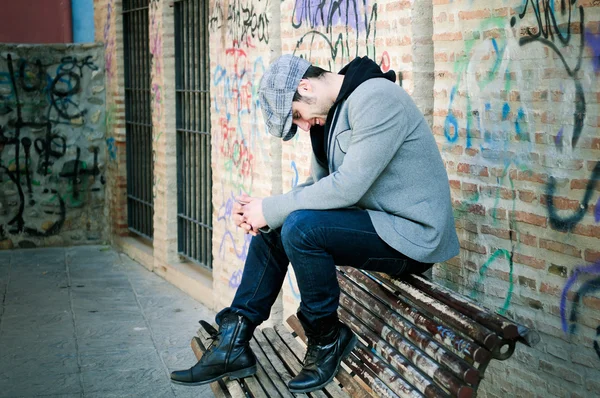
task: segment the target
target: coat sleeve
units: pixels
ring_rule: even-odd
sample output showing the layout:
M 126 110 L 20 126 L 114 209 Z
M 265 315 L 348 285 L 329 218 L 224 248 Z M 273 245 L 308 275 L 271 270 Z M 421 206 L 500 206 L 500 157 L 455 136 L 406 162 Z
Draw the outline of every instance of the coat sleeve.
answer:
M 361 199 L 398 151 L 408 133 L 406 125 L 405 112 L 400 96 L 401 88 L 384 79 L 374 79 L 364 83 L 357 88 L 348 99 L 348 117 L 352 135 L 349 146 L 342 163 L 337 171 L 322 178 L 310 185 L 293 190 L 285 194 L 268 197 L 263 200 L 263 213 L 270 228 L 279 228 L 291 212 L 304 209 L 324 210 L 351 207 Z

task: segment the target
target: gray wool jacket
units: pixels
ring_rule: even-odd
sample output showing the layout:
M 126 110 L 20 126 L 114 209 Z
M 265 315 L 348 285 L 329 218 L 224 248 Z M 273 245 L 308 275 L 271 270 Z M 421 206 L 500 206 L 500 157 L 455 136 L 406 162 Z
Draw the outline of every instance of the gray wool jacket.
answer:
M 459 247 L 452 210 L 448 177 L 433 135 L 422 114 L 408 94 L 399 86 L 384 78 L 374 78 L 364 82 L 338 107 L 339 117 L 333 131 L 329 134 L 328 151 L 329 171 L 320 166 L 313 153 L 311 165 L 311 176 L 308 181 L 285 194 L 268 197 L 263 200 L 263 212 L 269 227 L 273 229 L 281 227 L 291 212 L 304 209 L 320 210 L 355 207 L 367 210 L 377 233 L 387 244 L 409 257 L 421 262 L 432 263 L 445 261 L 457 255 Z

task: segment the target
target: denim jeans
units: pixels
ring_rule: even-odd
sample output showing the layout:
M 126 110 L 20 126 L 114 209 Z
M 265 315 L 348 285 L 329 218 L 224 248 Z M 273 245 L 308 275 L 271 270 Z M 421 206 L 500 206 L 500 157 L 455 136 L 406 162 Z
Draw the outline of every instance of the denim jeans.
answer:
M 337 311 L 340 291 L 338 283 L 335 264 L 346 265 L 366 270 L 383 272 L 396 276 L 406 273 L 421 273 L 430 268 L 432 264 L 424 264 L 411 259 L 389 246 L 377 235 L 367 211 L 358 209 L 339 209 L 335 210 L 302 210 L 291 213 L 281 228 L 268 233 L 262 233 L 252 238 L 245 264 L 241 281 L 231 306 L 217 314 L 217 324 L 226 310 L 241 314 L 257 325 L 268 319 L 272 307 L 285 280 L 288 264 L 292 263 L 301 297 L 300 310 L 308 322 L 312 323 Z

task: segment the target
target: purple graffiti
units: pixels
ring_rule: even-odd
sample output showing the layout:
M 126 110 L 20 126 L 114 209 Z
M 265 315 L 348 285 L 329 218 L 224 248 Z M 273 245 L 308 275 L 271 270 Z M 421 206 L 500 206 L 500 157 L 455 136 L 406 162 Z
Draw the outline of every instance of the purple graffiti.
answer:
M 329 30 L 333 26 L 347 26 L 359 31 L 364 30 L 365 26 L 361 23 L 361 17 L 364 13 L 363 11 L 369 9 L 369 0 L 363 1 L 364 4 L 362 9 L 356 0 L 296 0 L 292 17 L 292 24 L 295 28 L 299 28 L 304 22 L 308 22 L 312 29 L 321 26 L 325 27 Z
M 600 198 L 599 198 L 595 206 L 595 221 L 596 223 L 600 222 Z
M 243 272 L 242 270 L 236 270 L 232 275 L 229 281 L 229 287 L 233 289 L 235 289 L 239 287 L 240 286 Z
M 593 34 L 588 29 L 585 33 L 585 38 L 587 45 L 591 50 L 593 55 L 592 63 L 593 63 L 594 70 L 596 73 L 600 72 L 600 34 Z
M 580 276 L 587 275 L 600 275 L 600 262 L 587 266 L 579 267 L 574 270 L 573 274 L 567 281 L 561 295 L 560 308 L 562 328 L 565 334 L 575 332 L 574 324 L 571 325 L 570 332 L 569 329 L 569 325 L 567 320 L 566 311 L 567 296 L 570 289 Z M 576 321 L 577 305 L 579 298 L 587 293 L 591 293 L 599 289 L 596 288 L 600 286 L 600 279 L 596 279 L 584 283 L 577 293 L 577 296 L 574 302 L 569 321 L 574 322 Z

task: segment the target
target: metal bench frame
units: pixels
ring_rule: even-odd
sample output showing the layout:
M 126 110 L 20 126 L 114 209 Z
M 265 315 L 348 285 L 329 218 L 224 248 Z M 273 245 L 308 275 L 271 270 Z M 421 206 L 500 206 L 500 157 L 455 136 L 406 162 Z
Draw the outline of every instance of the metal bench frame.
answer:
M 539 335 L 527 328 L 482 307 L 474 301 L 435 284 L 420 276 L 413 275 L 395 279 L 383 274 L 367 272 L 348 267 L 338 267 L 338 278 L 341 290 L 338 316 L 359 336 L 359 343 L 350 356 L 345 359 L 334 381 L 321 390 L 306 394 L 291 394 L 287 388 L 287 382 L 300 371 L 306 348 L 306 338 L 299 322 L 295 315 L 287 319 L 289 329 L 282 325 L 256 330 L 250 345 L 259 362 L 257 375 L 240 380 L 225 379 L 210 384 L 216 397 L 262 397 L 266 398 L 303 396 L 320 398 L 333 397 L 453 397 L 466 398 L 475 397 L 486 368 L 492 359 L 505 360 L 511 356 L 518 341 L 531 347 L 539 341 Z M 201 358 L 211 331 L 208 327 L 199 329 L 198 337 L 192 338 L 192 347 L 197 357 Z

